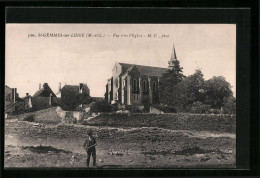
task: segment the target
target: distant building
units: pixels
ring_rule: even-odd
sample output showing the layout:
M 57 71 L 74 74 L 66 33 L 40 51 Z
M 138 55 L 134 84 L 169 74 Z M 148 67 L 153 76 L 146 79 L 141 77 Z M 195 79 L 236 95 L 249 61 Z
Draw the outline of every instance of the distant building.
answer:
M 20 98 L 18 93 L 17 92 L 17 88 L 11 88 L 6 85 L 5 86 L 5 112 L 8 113 L 12 113 L 22 111 L 25 109 L 25 104 L 24 100 Z
M 150 103 L 155 103 L 159 101 L 158 85 L 162 74 L 167 72 L 167 71 L 172 69 L 174 60 L 178 60 L 177 59 L 174 45 L 173 47 L 171 58 L 169 62 L 168 68 L 163 68 L 147 66 L 131 64 L 123 63 L 116 63 L 112 71 L 112 77 L 108 79 L 107 83 L 106 88 L 105 98 L 108 103 L 113 103 L 117 102 L 126 105 L 137 105 L 142 104 L 142 98 L 146 96 L 149 99 Z
M 61 102 L 60 104 L 64 109 L 69 110 L 74 110 L 78 108 L 78 107 L 82 107 L 83 104 L 89 104 L 91 99 L 90 94 L 90 90 L 87 85 L 87 84 L 80 83 L 79 85 L 65 85 L 63 88 L 59 87 L 61 88 L 59 94 L 61 98 Z
M 42 88 L 41 89 L 41 84 L 39 84 L 39 90 L 31 97 L 32 101 L 32 107 L 37 110 L 41 109 L 45 109 L 50 107 L 58 105 L 58 100 L 56 96 L 52 90 L 49 86 L 48 83 L 44 83 Z
M 33 96 L 29 95 L 29 93 L 26 93 L 26 96 L 22 98 L 24 100 L 25 104 L 25 109 L 29 109 L 33 107 L 32 102 L 32 97 Z

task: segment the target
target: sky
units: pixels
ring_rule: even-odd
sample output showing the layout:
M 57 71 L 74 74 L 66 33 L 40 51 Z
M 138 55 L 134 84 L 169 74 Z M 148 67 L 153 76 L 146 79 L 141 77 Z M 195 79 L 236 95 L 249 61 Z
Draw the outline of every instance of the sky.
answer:
M 120 62 L 127 63 L 167 68 L 171 56 L 173 44 L 174 44 L 178 60 L 183 68 L 183 74 L 187 76 L 193 74 L 196 69 L 201 69 L 205 79 L 207 80 L 214 76 L 223 76 L 231 84 L 234 97 L 236 93 L 236 24 L 6 24 L 5 84 L 12 88 L 17 88 L 17 91 L 22 98 L 27 93 L 33 95 L 39 88 L 39 84 L 47 83 L 56 94 L 58 91 L 60 81 L 63 87 L 66 84 L 77 85 L 80 83 L 85 83 L 89 86 L 91 96 L 98 97 L 103 97 L 105 92 L 105 87 L 108 78 L 112 77 L 112 69 L 116 62 Z

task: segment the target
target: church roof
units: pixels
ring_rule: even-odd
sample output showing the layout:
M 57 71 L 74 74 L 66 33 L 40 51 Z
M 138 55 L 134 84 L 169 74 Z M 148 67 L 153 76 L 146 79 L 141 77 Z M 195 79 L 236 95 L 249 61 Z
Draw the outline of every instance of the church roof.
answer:
M 171 61 L 176 60 L 177 60 L 177 57 L 174 44 L 173 45 L 172 53 L 171 57 Z
M 123 75 L 129 71 L 133 68 L 134 65 L 140 73 L 141 75 L 156 76 L 160 77 L 163 74 L 161 73 L 166 73 L 168 70 L 168 68 L 164 68 L 148 66 L 140 65 L 131 64 L 123 63 L 119 63 L 122 67 L 123 71 L 122 74 Z

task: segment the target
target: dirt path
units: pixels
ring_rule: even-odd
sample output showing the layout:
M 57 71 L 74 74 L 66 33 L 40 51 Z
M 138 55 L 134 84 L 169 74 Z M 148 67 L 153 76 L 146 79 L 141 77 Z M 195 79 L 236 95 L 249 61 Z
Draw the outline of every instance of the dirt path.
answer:
M 169 167 L 173 168 L 184 167 L 222 167 L 229 168 L 235 166 L 235 134 L 199 131 L 175 130 L 164 129 L 151 127 L 141 128 L 120 128 L 106 127 L 84 126 L 76 126 L 67 124 L 53 125 L 48 125 L 31 123 L 13 120 L 6 121 L 5 146 L 5 167 L 85 167 L 86 153 L 82 146 L 87 135 L 87 131 L 90 129 L 94 132 L 98 142 L 97 151 L 97 162 L 100 168 L 117 168 L 126 167 L 139 168 L 148 167 L 162 168 Z

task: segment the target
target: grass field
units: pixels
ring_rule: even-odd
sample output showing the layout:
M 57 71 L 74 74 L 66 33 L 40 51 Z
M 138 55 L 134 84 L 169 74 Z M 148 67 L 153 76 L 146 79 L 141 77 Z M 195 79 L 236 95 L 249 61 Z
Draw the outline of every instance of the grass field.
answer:
M 93 131 L 97 141 L 97 160 L 98 168 L 202 168 L 234 168 L 236 164 L 236 148 L 235 121 L 235 116 L 220 116 L 216 115 L 208 116 L 204 116 L 203 121 L 204 125 L 199 128 L 200 121 L 192 115 L 178 114 L 168 118 L 161 115 L 156 116 L 148 118 L 144 117 L 141 123 L 140 116 L 135 116 L 137 122 L 129 120 L 132 116 L 121 118 L 117 118 L 113 115 L 99 116 L 89 121 L 89 125 L 57 124 L 59 120 L 54 113 L 55 109 L 51 109 L 35 113 L 37 124 L 31 122 L 21 121 L 23 116 L 14 117 L 5 121 L 5 167 L 85 167 L 86 154 L 83 145 L 89 130 Z M 167 119 L 162 121 L 162 117 Z M 221 122 L 216 121 L 219 118 Z

